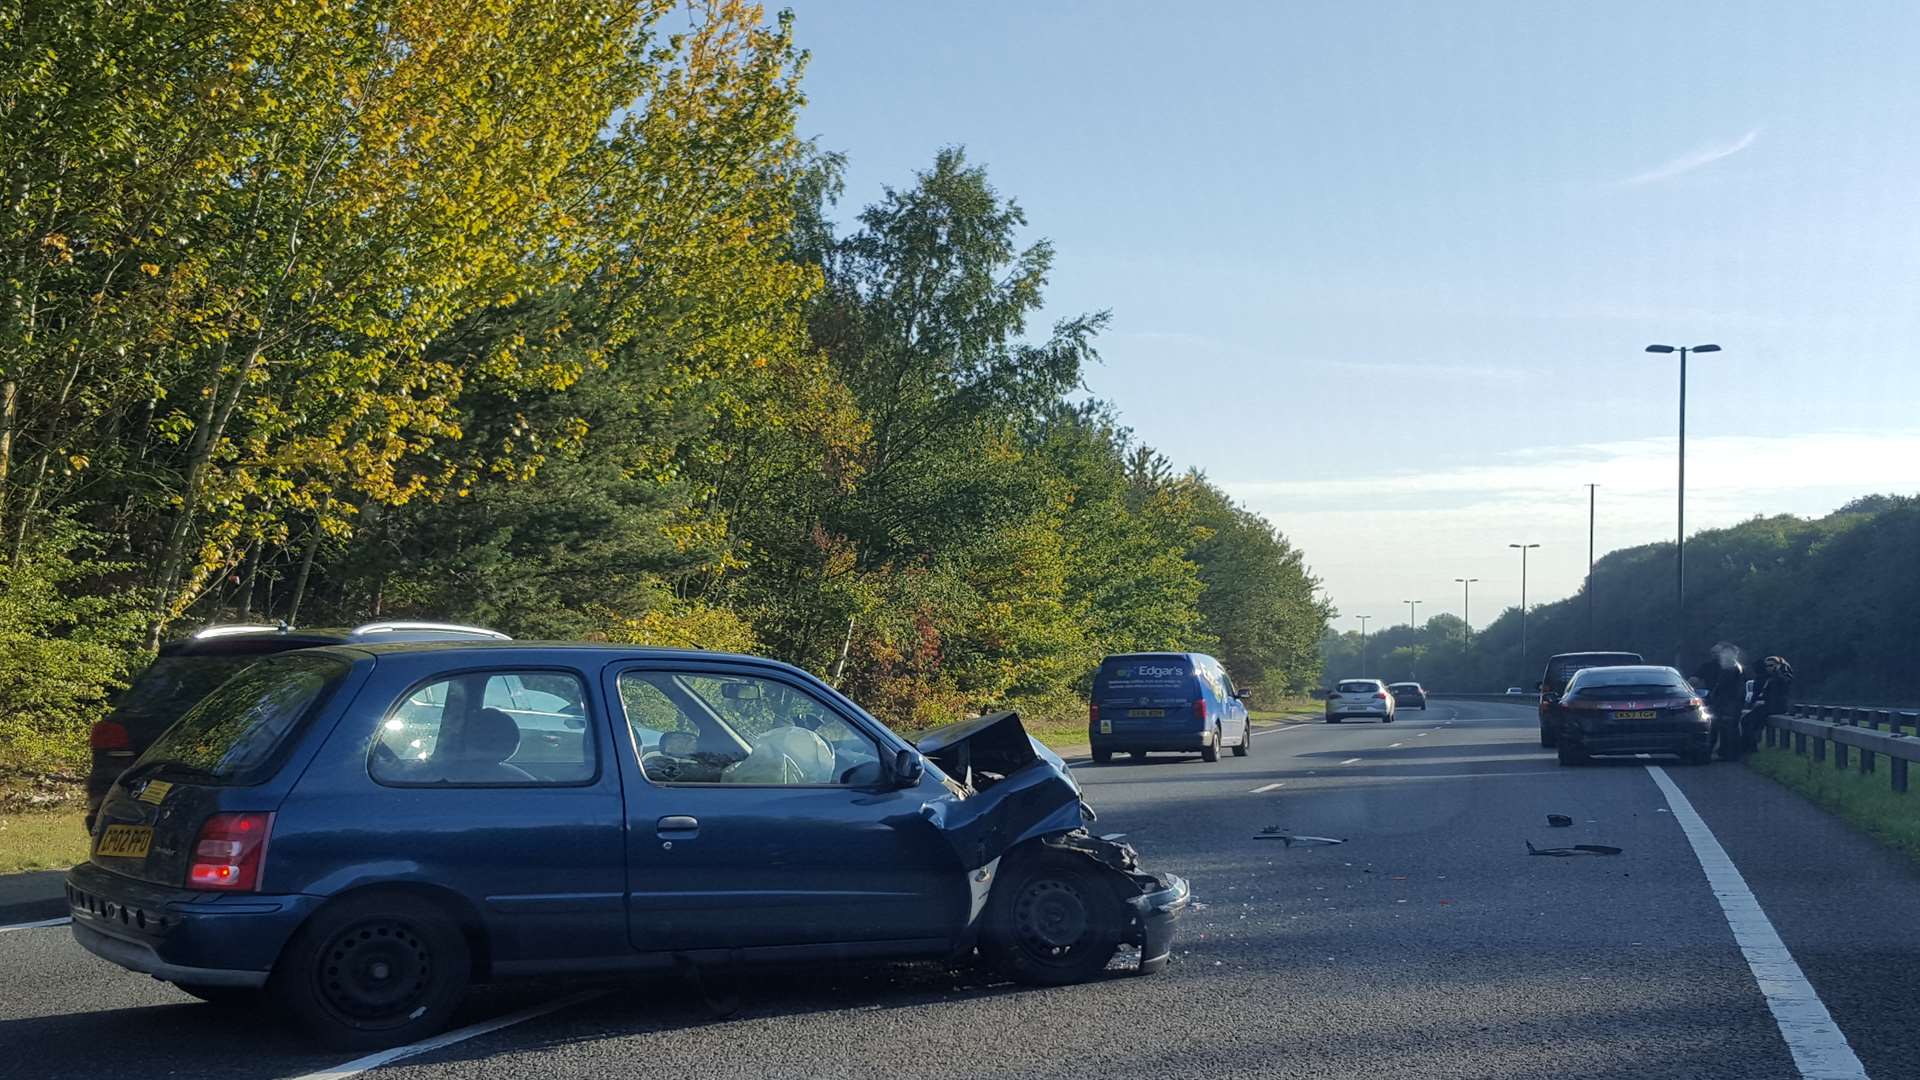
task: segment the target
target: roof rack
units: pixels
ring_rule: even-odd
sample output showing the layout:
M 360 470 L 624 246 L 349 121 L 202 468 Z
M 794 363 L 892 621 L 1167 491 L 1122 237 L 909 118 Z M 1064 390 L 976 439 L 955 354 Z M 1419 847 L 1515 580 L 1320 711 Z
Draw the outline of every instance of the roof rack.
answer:
M 267 632 L 287 633 L 291 628 L 284 621 L 277 624 L 221 624 L 208 626 L 191 635 L 195 639 L 203 639 L 243 634 Z
M 499 640 L 512 640 L 509 635 L 487 628 L 468 625 L 420 621 L 375 621 L 357 626 L 350 632 L 355 635 L 402 631 L 445 631 L 467 633 Z

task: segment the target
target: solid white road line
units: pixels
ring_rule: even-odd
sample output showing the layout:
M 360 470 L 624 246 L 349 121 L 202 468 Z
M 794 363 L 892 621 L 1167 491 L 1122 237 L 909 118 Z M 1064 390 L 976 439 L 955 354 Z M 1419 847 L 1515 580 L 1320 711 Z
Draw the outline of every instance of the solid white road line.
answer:
M 1339 763 L 1341 765 L 1349 765 L 1361 762 L 1364 759 L 1357 757 L 1353 758 L 1347 759 Z
M 71 922 L 71 916 L 62 916 L 60 917 L 30 922 L 0 926 L 0 933 L 29 929 L 53 927 L 65 925 Z
M 1263 793 L 1275 790 L 1284 786 L 1284 782 L 1275 782 L 1251 790 L 1249 793 Z
M 1645 766 L 1666 797 L 1674 819 L 1681 825 L 1802 1077 L 1811 1080 L 1865 1080 L 1867 1074 L 1828 1011 L 1790 953 L 1729 856 L 1686 797 L 1661 766 Z
M 294 1080 L 344 1080 L 397 1060 L 433 1051 L 536 1018 L 585 1001 L 604 996 L 611 991 L 602 989 L 573 994 L 485 1021 L 443 1033 L 427 1039 L 367 1055 L 328 1069 L 302 1075 Z

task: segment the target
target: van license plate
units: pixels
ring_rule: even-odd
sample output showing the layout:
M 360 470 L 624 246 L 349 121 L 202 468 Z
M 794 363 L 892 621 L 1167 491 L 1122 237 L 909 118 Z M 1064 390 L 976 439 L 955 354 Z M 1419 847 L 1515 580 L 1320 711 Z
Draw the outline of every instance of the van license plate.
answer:
M 152 827 L 115 824 L 107 827 L 96 846 L 96 854 L 109 857 L 144 858 L 149 850 L 152 834 Z
M 1127 715 L 1131 718 L 1150 718 L 1163 717 L 1167 714 L 1165 709 L 1129 709 Z
M 1650 720 L 1656 718 L 1657 712 L 1653 710 L 1634 710 L 1632 711 L 1620 711 L 1613 714 L 1614 718 L 1620 720 Z

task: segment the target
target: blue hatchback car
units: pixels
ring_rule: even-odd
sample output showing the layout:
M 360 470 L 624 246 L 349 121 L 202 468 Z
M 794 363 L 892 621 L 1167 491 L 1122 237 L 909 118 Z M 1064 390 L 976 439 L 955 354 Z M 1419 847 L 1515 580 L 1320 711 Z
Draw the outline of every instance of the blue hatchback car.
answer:
M 1163 968 L 1189 887 L 1180 877 L 1143 871 L 1131 847 L 1087 833 L 1093 814 L 1067 767 L 1005 712 L 940 729 L 912 746 L 818 679 L 787 665 L 745 656 L 596 645 L 446 643 L 309 649 L 273 656 L 246 668 L 191 710 L 114 783 L 94 824 L 92 856 L 66 879 L 75 939 L 94 954 L 213 1002 L 273 1000 L 327 1043 L 360 1049 L 413 1041 L 442 1027 L 469 983 L 507 978 L 848 958 L 955 957 L 977 950 L 1016 980 L 1047 985 L 1082 980 L 1105 969 L 1121 943 L 1141 945 L 1141 971 Z
M 1089 713 L 1089 742 L 1094 762 L 1108 763 L 1115 752 L 1131 752 L 1138 761 L 1152 751 L 1198 752 L 1207 762 L 1217 762 L 1221 749 L 1230 745 L 1235 756 L 1247 756 L 1251 749 L 1251 725 L 1244 692 L 1238 690 L 1220 662 L 1205 654 L 1156 652 L 1108 655 L 1094 676 Z

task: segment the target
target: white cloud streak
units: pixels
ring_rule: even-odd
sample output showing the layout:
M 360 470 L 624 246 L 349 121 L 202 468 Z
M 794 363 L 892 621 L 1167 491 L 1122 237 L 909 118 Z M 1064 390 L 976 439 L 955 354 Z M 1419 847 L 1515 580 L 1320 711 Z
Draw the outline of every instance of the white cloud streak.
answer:
M 1762 129 L 1755 127 L 1731 142 L 1711 144 L 1694 149 L 1653 168 L 1618 181 L 1617 187 L 1639 187 L 1660 183 L 1695 171 L 1738 154 L 1750 147 L 1759 136 Z

